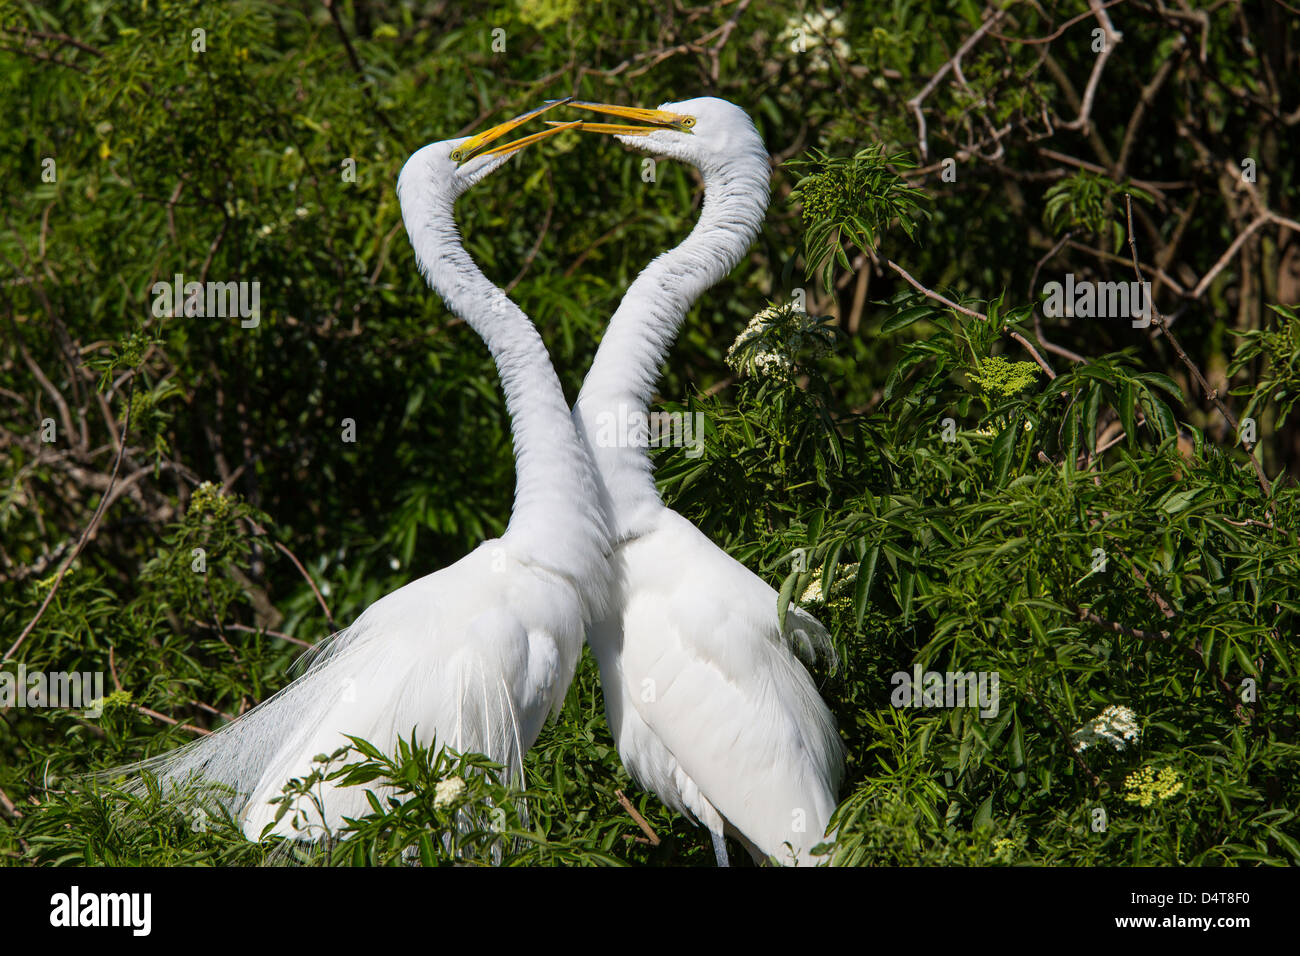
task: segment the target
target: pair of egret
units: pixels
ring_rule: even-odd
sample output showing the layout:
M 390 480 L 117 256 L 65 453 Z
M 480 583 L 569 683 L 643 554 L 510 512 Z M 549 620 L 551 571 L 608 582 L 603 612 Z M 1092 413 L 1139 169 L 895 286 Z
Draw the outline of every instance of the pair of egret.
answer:
M 310 773 L 314 756 L 338 749 L 347 733 L 389 748 L 415 727 L 419 739 L 489 756 L 521 780 L 523 756 L 568 693 L 585 635 L 599 663 L 609 725 L 625 767 L 637 782 L 709 829 L 719 865 L 727 865 L 725 835 L 734 835 L 757 857 L 807 865 L 835 807 L 844 758 L 834 721 L 795 652 L 803 644 L 830 645 L 824 628 L 797 607 L 778 625 L 778 593 L 659 500 L 645 443 L 599 440 L 602 415 L 647 409 L 661 364 L 690 305 L 738 263 L 761 227 L 769 197 L 769 160 L 761 138 L 745 111 L 719 98 L 698 98 L 650 110 L 599 104 L 571 103 L 645 125 L 571 122 L 494 147 L 490 145 L 560 100 L 470 137 L 433 143 L 412 154 L 396 188 L 419 270 L 448 306 L 482 337 L 499 368 L 518 466 L 514 507 L 507 530 L 454 564 L 379 599 L 317 655 L 306 672 L 280 693 L 209 737 L 141 765 L 168 783 L 198 773 L 237 792 L 245 834 L 255 840 L 272 821 L 284 783 Z M 705 198 L 700 220 L 684 242 L 656 258 L 633 282 L 612 318 L 571 414 L 539 333 L 521 310 L 483 275 L 462 246 L 453 216 L 454 201 L 531 143 L 574 128 L 614 135 L 628 147 L 690 163 L 704 176 Z M 307 819 L 306 833 L 369 812 L 363 788 L 325 786 L 317 804 L 302 800 L 272 831 L 302 838 L 292 821 Z

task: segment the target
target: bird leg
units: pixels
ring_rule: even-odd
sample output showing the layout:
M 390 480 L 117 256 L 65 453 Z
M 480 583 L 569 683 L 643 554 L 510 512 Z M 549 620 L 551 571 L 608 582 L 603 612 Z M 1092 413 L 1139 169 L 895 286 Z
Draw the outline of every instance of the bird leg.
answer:
M 718 867 L 729 867 L 729 859 L 726 847 L 726 836 L 720 831 L 710 830 L 716 860 Z

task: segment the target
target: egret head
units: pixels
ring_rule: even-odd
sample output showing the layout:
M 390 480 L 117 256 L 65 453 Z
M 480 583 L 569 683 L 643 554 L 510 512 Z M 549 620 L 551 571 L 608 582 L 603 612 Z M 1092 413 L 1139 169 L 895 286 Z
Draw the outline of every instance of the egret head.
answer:
M 632 120 L 645 125 L 630 125 L 582 122 L 581 130 L 610 134 L 629 147 L 651 154 L 667 156 L 696 166 L 704 175 L 724 170 L 738 161 L 761 158 L 766 163 L 767 153 L 760 136 L 747 112 L 728 101 L 713 97 L 700 97 L 677 102 L 666 102 L 654 110 L 577 101 L 570 101 L 571 106 Z

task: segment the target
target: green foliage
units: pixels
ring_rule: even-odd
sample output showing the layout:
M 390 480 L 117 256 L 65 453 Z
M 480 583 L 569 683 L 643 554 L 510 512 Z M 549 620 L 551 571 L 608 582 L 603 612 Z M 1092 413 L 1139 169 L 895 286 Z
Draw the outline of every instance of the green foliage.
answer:
M 499 781 L 499 768 L 478 755 L 457 755 L 436 745 L 422 746 L 413 738 L 399 741 L 396 755 L 387 756 L 367 741 L 352 737 L 353 745 L 319 757 L 313 773 L 287 783 L 274 821 L 290 816 L 294 830 L 313 833 L 317 841 L 304 846 L 274 838 L 298 859 L 331 865 L 394 866 L 418 861 L 422 865 L 617 865 L 620 861 L 609 853 L 612 834 L 601 840 L 595 831 L 568 840 L 530 823 L 529 804 L 555 800 L 554 792 L 516 793 Z M 322 809 L 320 785 L 327 782 L 339 787 L 364 787 L 372 812 L 334 832 L 315 833 L 295 805 Z
M 923 192 L 908 183 L 900 173 L 915 167 L 905 152 L 887 156 L 882 145 L 876 144 L 860 150 L 850 158 L 832 157 L 817 149 L 809 150 L 808 158 L 787 163 L 791 169 L 805 170 L 790 197 L 803 203 L 804 249 L 808 273 L 819 273 L 824 288 L 829 290 L 835 267 L 851 268 L 843 243 L 847 242 L 860 251 L 874 253 L 881 234 L 894 223 L 910 238 L 914 238 L 918 217 L 925 215 L 919 204 L 926 198 Z
M 1105 356 L 1076 366 L 1044 388 L 1031 387 L 1038 367 L 992 354 L 1001 328 L 1016 329 L 1026 313 L 980 302 L 990 321 L 929 307 L 907 293 L 893 302 L 892 335 L 925 331 L 906 344 L 877 411 L 866 417 L 836 415 L 842 463 L 824 454 L 805 411 L 826 388 L 815 366 L 797 398 L 741 387 L 732 413 L 715 414 L 703 456 L 658 470 L 679 504 L 752 564 L 780 569 L 800 547 L 807 559 L 789 571 L 782 592 L 809 598 L 837 636 L 843 666 L 824 686 L 851 744 L 851 774 L 859 782 L 840 807 L 832 859 L 838 864 L 1130 864 L 1297 863 L 1294 814 L 1282 796 L 1293 787 L 1285 768 L 1297 758 L 1297 663 L 1291 635 L 1300 606 L 1300 549 L 1293 536 L 1250 518 L 1262 505 L 1253 477 L 1200 437 L 1184 451 L 1176 416 L 1186 399 L 1170 378 L 1135 368 L 1124 356 Z M 1002 708 L 987 721 L 968 711 L 896 710 L 889 678 L 918 664 L 928 670 L 999 673 Z M 1140 717 L 1140 744 L 1127 750 L 1079 747 L 1078 730 L 1114 703 L 1132 706 Z M 1275 499 L 1277 529 L 1295 527 L 1298 499 L 1292 487 Z M 1126 429 L 1126 441 L 1103 456 L 1096 440 L 1111 427 Z M 963 379 L 990 384 L 975 406 Z M 762 509 L 725 509 L 727 499 L 764 502 Z M 945 442 L 942 419 L 966 422 Z M 1104 830 L 1093 830 L 1097 809 L 1106 813 Z M 1142 767 L 1158 768 L 1150 786 Z
M 1242 415 L 1243 419 L 1254 416 L 1271 403 L 1276 407 L 1277 426 L 1285 423 L 1300 396 L 1300 321 L 1294 307 L 1269 305 L 1277 317 L 1275 328 L 1250 330 L 1234 334 L 1241 338 L 1229 369 L 1230 374 L 1243 370 L 1256 361 L 1264 363 L 1253 385 L 1233 390 L 1234 395 L 1250 396 Z
M 1113 252 L 1119 250 L 1126 234 L 1122 196 L 1127 193 L 1133 198 L 1150 202 L 1152 197 L 1130 184 L 1119 184 L 1105 176 L 1081 170 L 1049 188 L 1045 193 L 1044 221 L 1055 234 L 1060 235 L 1071 229 L 1077 229 L 1111 242 Z

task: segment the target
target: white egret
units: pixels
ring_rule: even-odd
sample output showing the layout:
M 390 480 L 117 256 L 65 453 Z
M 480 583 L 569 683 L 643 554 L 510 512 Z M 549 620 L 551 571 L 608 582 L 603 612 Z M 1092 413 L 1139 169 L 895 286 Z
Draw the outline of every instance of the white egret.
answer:
M 815 863 L 808 851 L 824 837 L 843 772 L 843 749 L 833 718 L 791 646 L 829 648 L 829 636 L 818 622 L 799 608 L 790 608 L 784 632 L 779 625 L 777 592 L 661 501 L 655 486 L 643 423 L 661 365 L 690 305 L 738 264 L 761 227 L 768 203 L 770 170 L 767 150 L 747 113 L 727 101 L 706 97 L 662 105 L 657 111 L 582 102 L 571 104 L 646 123 L 651 127 L 583 122 L 583 129 L 612 134 L 630 148 L 687 162 L 701 171 L 705 192 L 700 219 L 686 241 L 655 259 L 633 282 L 613 316 L 573 409 L 574 419 L 594 453 L 615 540 L 613 613 L 588 631 L 588 641 L 599 662 L 608 720 L 624 765 L 633 778 L 679 812 L 686 812 L 709 829 L 719 865 L 728 865 L 724 833 L 736 834 L 753 854 L 799 864 Z
M 420 271 L 452 312 L 460 316 L 485 340 L 501 375 L 518 467 L 514 506 L 507 529 L 499 539 L 487 541 L 455 564 L 381 597 L 315 656 L 307 671 L 275 696 L 205 739 L 139 765 L 170 784 L 195 776 L 231 787 L 245 834 L 255 840 L 276 815 L 275 799 L 287 781 L 311 773 L 314 756 L 346 746 L 345 732 L 390 751 L 414 729 L 418 740 L 481 753 L 504 765 L 512 778 L 522 774 L 522 759 L 550 715 L 559 710 L 574 675 L 587 623 L 604 613 L 610 575 L 608 531 L 591 457 L 575 430 L 563 392 L 541 338 L 526 316 L 478 268 L 462 246 L 452 212 L 457 197 L 502 165 L 517 149 L 560 130 L 552 129 L 489 150 L 487 146 L 549 105 L 471 137 L 429 144 L 410 156 L 396 185 L 404 221 Z M 370 810 L 362 788 L 321 785 L 322 812 L 301 798 L 271 832 L 308 840 Z

